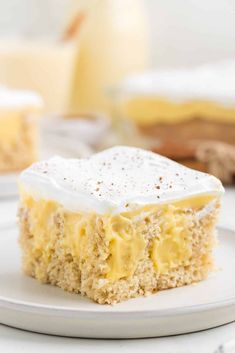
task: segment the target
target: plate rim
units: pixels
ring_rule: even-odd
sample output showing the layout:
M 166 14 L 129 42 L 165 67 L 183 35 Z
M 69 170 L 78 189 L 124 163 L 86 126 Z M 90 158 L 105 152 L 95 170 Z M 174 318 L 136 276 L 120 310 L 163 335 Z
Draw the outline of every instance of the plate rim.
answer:
M 92 303 L 93 304 L 99 305 L 100 308 L 104 308 L 103 310 L 99 310 L 78 308 L 73 308 L 62 306 L 53 306 L 24 301 L 23 300 L 11 299 L 0 295 L 0 309 L 7 309 L 21 312 L 36 313 L 46 315 L 67 316 L 65 317 L 78 316 L 102 316 L 102 319 L 113 317 L 125 317 L 132 318 L 141 315 L 146 318 L 155 316 L 159 317 L 180 316 L 190 314 L 197 312 L 205 312 L 227 307 L 235 307 L 235 294 L 222 300 L 217 300 L 213 302 L 193 305 L 189 305 L 181 307 L 165 309 L 146 309 L 142 310 L 134 309 L 136 310 L 121 309 L 117 311 L 110 311 L 107 309 L 115 307 L 115 305 Z M 217 227 L 217 231 L 221 230 L 222 232 L 226 232 L 235 237 L 235 230 L 224 227 Z M 131 299 L 132 300 L 136 300 L 136 298 Z
M 47 315 L 52 314 L 58 316 L 64 316 L 68 317 L 81 315 L 86 316 L 102 316 L 102 319 L 106 317 L 110 318 L 110 316 L 121 317 L 127 316 L 130 317 L 142 315 L 142 317 L 156 316 L 159 317 L 180 316 L 197 312 L 203 312 L 215 310 L 220 308 L 231 307 L 235 306 L 235 296 L 228 299 L 223 300 L 212 303 L 203 304 L 187 306 L 182 307 L 178 308 L 155 310 L 154 309 L 138 310 L 128 311 L 130 310 L 108 311 L 109 310 L 103 311 L 88 310 L 65 308 L 67 307 L 51 307 L 47 305 L 36 304 L 30 304 L 26 302 L 20 301 L 7 300 L 6 301 L 4 297 L 0 297 L 0 308 L 19 311 L 21 312 L 36 313 Z M 108 305 L 103 305 L 107 308 L 108 308 Z

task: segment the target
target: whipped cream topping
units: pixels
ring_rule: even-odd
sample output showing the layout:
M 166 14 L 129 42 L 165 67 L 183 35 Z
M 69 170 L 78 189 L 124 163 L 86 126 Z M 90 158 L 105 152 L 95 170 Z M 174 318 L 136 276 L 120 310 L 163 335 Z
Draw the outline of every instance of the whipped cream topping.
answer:
M 2 86 L 0 86 L 0 109 L 2 108 L 15 109 L 25 107 L 39 107 L 39 108 L 43 106 L 43 101 L 41 97 L 36 93 L 31 91 L 21 90 L 16 90 L 8 89 Z
M 117 92 L 122 95 L 137 95 L 152 96 L 165 99 L 169 99 L 178 102 L 197 100 L 216 102 L 226 105 L 235 105 L 235 61 L 230 60 L 212 64 L 205 64 L 198 67 L 183 69 L 160 70 L 151 72 L 147 72 L 142 74 L 131 76 L 125 79 L 117 89 Z
M 222 183 L 216 178 L 207 174 L 192 170 L 155 153 L 132 147 L 117 146 L 96 154 L 89 158 L 83 159 L 64 159 L 60 157 L 54 157 L 46 161 L 37 162 L 21 173 L 20 181 L 24 189 L 34 197 L 53 200 L 61 204 L 69 211 L 94 212 L 101 214 L 110 213 L 119 213 L 135 209 L 145 205 L 165 203 L 184 199 L 198 195 L 219 195 L 223 193 Z

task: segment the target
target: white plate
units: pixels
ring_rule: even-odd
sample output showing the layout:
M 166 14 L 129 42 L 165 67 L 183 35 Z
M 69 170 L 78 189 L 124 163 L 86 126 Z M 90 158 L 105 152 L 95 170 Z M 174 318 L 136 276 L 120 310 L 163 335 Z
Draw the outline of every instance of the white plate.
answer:
M 197 284 L 175 289 L 163 291 L 149 297 L 135 299 L 113 306 L 99 305 L 79 295 L 69 294 L 58 288 L 48 285 L 42 285 L 35 280 L 20 273 L 20 255 L 17 243 L 17 229 L 0 232 L 0 322 L 7 325 L 27 330 L 48 334 L 79 337 L 102 338 L 124 338 L 153 337 L 167 335 L 172 335 L 201 330 L 224 324 L 235 320 L 235 278 L 234 274 L 235 262 L 235 232 L 219 229 L 220 244 L 216 252 L 217 264 L 222 268 L 207 280 Z
M 18 194 L 18 190 L 17 181 L 19 174 L 20 173 L 8 173 L 0 175 L 0 198 L 4 197 L 8 197 L 17 196 Z

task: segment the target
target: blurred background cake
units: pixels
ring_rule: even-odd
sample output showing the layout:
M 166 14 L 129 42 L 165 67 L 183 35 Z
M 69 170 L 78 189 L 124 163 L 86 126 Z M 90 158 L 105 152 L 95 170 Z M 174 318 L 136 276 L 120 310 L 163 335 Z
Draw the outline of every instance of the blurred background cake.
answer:
M 34 162 L 38 156 L 38 119 L 42 111 L 43 105 L 41 97 L 36 94 L 36 93 L 28 91 L 20 91 L 7 89 L 3 87 L 0 87 L 0 173 L 13 172 L 22 170 Z
M 149 138 L 149 142 L 153 150 L 192 167 L 205 171 L 210 167 L 210 162 L 219 162 L 220 152 L 230 148 L 220 142 L 235 145 L 235 61 L 231 60 L 184 69 L 158 70 L 128 77 L 117 87 L 110 91 L 113 103 L 113 112 L 114 116 L 129 120 L 137 126 L 140 133 Z M 209 149 L 215 153 L 208 154 Z M 213 168 L 212 172 L 217 173 Z

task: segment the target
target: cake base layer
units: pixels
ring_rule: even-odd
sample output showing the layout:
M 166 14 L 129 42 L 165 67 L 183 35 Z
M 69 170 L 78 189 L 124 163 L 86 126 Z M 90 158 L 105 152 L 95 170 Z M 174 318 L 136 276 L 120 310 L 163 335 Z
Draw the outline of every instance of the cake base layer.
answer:
M 160 123 L 154 124 L 150 126 L 140 126 L 141 132 L 151 137 L 160 139 L 163 141 L 167 141 L 172 142 L 177 141 L 204 140 L 209 140 L 226 142 L 234 145 L 235 137 L 235 124 L 232 122 L 207 120 L 202 118 L 192 118 L 192 119 L 185 121 L 173 123 Z
M 67 291 L 79 293 L 88 297 L 101 304 L 112 304 L 135 297 L 147 295 L 163 289 L 178 287 L 205 279 L 213 268 L 213 259 L 212 252 L 215 242 L 215 225 L 219 203 L 215 198 L 207 197 L 193 199 L 169 205 L 150 206 L 137 211 L 124 213 L 120 215 L 77 214 L 67 211 L 61 206 L 51 201 L 35 200 L 29 195 L 23 195 L 19 212 L 20 224 L 20 240 L 23 256 L 23 269 L 26 274 L 36 278 L 42 282 L 56 285 Z

